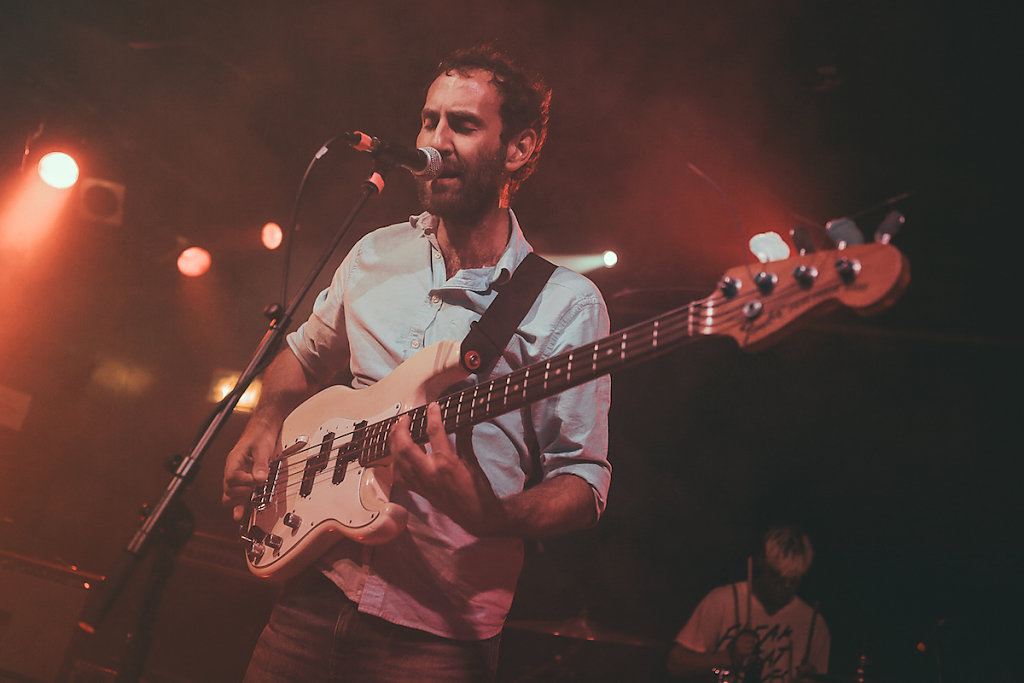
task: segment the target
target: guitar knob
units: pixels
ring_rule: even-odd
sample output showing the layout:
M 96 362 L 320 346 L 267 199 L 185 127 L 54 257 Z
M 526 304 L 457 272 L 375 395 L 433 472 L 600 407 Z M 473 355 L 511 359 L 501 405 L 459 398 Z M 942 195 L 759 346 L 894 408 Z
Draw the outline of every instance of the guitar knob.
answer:
M 836 260 L 835 266 L 838 274 L 844 284 L 851 284 L 856 278 L 860 270 L 861 266 L 859 261 L 843 258 Z
M 252 543 L 247 551 L 247 555 L 250 563 L 255 564 L 261 559 L 265 551 L 265 547 L 263 543 L 257 542 Z
M 264 540 L 265 545 L 275 550 L 279 550 L 282 547 L 283 539 L 279 536 L 273 534 L 269 534 Z
M 298 530 L 301 525 L 302 521 L 301 517 L 292 512 L 287 512 L 282 520 L 284 525 L 294 530 Z
M 266 533 L 258 525 L 253 525 L 240 533 L 240 539 L 245 542 L 251 545 L 261 542 L 266 537 Z
M 755 283 L 758 289 L 762 294 L 767 295 L 773 291 L 779 278 L 774 274 L 762 271 L 755 278 Z
M 741 282 L 737 279 L 726 276 L 721 281 L 719 286 L 720 290 L 727 299 L 731 299 L 736 296 L 741 287 Z
M 793 276 L 802 288 L 809 288 L 812 286 L 818 275 L 817 269 L 812 266 L 801 265 L 794 268 Z

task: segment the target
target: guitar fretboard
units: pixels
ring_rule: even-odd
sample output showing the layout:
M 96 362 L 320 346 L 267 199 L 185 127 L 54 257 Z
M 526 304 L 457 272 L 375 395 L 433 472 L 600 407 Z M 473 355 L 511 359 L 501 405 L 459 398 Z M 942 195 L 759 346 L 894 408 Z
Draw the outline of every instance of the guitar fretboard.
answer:
M 613 371 L 672 350 L 694 336 L 713 334 L 715 318 L 710 298 L 695 302 L 649 321 L 642 322 L 597 341 L 445 396 L 438 400 L 446 432 L 452 433 L 462 428 L 472 426 L 590 381 Z M 384 456 L 387 434 L 398 418 L 394 417 L 368 426 L 363 431 L 363 442 L 359 459 L 362 465 L 369 465 Z M 409 411 L 412 438 L 419 443 L 426 443 L 426 406 L 419 406 Z

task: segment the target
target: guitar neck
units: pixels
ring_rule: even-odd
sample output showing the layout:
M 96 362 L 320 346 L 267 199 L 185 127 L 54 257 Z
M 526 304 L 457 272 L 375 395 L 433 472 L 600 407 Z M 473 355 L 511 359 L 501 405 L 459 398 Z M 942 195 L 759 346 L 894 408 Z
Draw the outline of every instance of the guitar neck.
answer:
M 889 244 L 863 244 L 840 251 L 808 254 L 761 266 L 757 275 L 750 266 L 739 266 L 727 272 L 717 292 L 678 309 L 637 324 L 602 339 L 438 399 L 446 432 L 450 433 L 477 424 L 587 382 L 621 368 L 638 363 L 675 349 L 696 336 L 724 335 L 732 337 L 741 347 L 750 348 L 777 336 L 795 320 L 813 310 L 825 310 L 843 305 L 867 314 L 892 304 L 909 283 L 909 270 L 902 254 Z M 367 465 L 384 455 L 386 436 L 397 417 L 358 429 L 367 445 L 359 460 Z M 412 437 L 419 443 L 426 442 L 426 405 L 409 410 Z
M 694 336 L 713 333 L 709 326 L 699 324 L 698 319 L 708 300 L 696 302 L 648 321 L 642 322 L 594 342 L 443 397 L 438 400 L 446 432 L 452 433 L 462 428 L 472 426 L 588 382 L 611 372 L 672 350 Z M 396 417 L 365 427 L 363 436 L 370 442 L 379 442 L 379 447 L 366 449 L 360 460 L 366 465 L 384 456 L 384 440 Z M 426 406 L 419 406 L 409 411 L 412 438 L 419 443 L 426 443 Z

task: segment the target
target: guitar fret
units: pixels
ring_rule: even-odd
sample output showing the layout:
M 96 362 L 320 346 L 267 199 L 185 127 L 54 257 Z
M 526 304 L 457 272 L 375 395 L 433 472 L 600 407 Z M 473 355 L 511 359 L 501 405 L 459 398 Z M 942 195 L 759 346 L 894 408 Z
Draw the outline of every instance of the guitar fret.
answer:
M 441 410 L 442 422 L 447 426 L 452 421 L 451 408 L 451 403 L 452 397 L 450 396 L 441 401 L 438 402 Z

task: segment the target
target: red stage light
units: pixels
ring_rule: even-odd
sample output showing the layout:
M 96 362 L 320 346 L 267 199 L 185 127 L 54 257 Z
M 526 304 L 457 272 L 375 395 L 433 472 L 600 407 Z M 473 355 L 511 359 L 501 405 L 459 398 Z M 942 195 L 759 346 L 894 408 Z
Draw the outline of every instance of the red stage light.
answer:
M 78 163 L 68 154 L 61 152 L 50 152 L 42 157 L 37 166 L 39 177 L 48 185 L 57 189 L 64 189 L 72 187 L 77 182 L 79 175 Z
M 276 222 L 268 222 L 263 226 L 261 235 L 263 244 L 268 250 L 273 250 L 279 247 L 283 240 L 283 233 L 281 228 Z
M 202 275 L 207 272 L 211 264 L 211 257 L 208 251 L 199 247 L 189 247 L 182 252 L 178 258 L 177 265 L 180 272 L 185 275 L 191 277 L 197 277 Z

